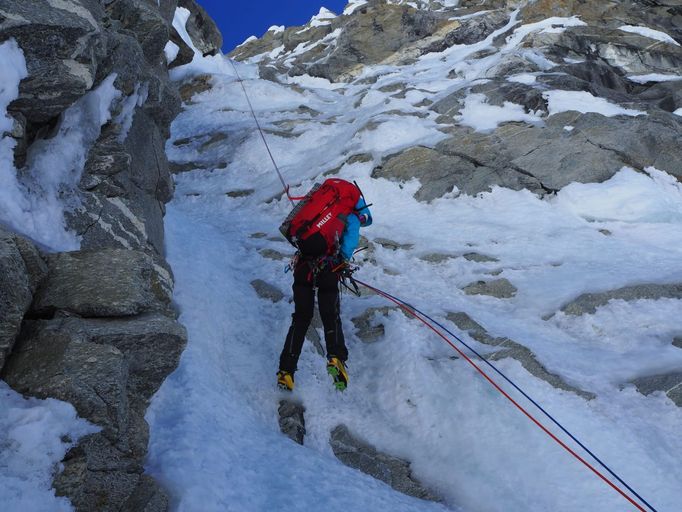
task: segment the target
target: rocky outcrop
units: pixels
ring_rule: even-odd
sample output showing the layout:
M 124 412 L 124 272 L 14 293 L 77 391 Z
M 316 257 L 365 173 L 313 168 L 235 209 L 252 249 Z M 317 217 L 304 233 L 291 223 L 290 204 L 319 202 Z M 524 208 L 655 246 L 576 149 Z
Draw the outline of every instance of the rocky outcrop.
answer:
M 639 300 L 657 300 L 663 298 L 682 299 L 682 284 L 642 284 L 638 285 L 628 286 L 613 290 L 595 293 L 586 293 L 581 295 L 563 306 L 561 310 L 564 314 L 573 315 L 594 314 L 599 307 L 606 305 L 609 301 L 614 300 L 632 301 Z
M 445 317 L 461 330 L 466 332 L 475 340 L 486 345 L 494 346 L 496 350 L 485 357 L 493 361 L 508 358 L 514 358 L 532 375 L 546 382 L 555 388 L 574 393 L 588 400 L 595 398 L 596 394 L 581 389 L 568 383 L 561 377 L 548 371 L 537 359 L 530 349 L 506 337 L 493 337 L 479 324 L 464 312 L 451 312 Z
M 218 29 L 215 22 L 207 13 L 195 0 L 178 0 L 178 6 L 188 9 L 190 13 L 186 26 L 187 31 L 194 45 L 204 56 L 217 54 L 221 49 L 223 41 L 222 35 Z
M 169 311 L 173 283 L 171 273 L 151 256 L 141 252 L 116 249 L 97 251 L 86 251 L 56 254 L 48 256 L 49 274 L 38 291 L 33 306 L 33 312 L 40 316 L 53 316 L 56 310 L 84 317 L 119 317 L 136 315 L 148 311 Z
M 330 443 L 335 456 L 342 462 L 348 466 L 358 470 L 386 483 L 399 492 L 421 499 L 440 502 L 442 499 L 426 488 L 412 476 L 409 462 L 377 451 L 375 447 L 353 436 L 345 425 L 339 425 L 331 432 Z
M 303 445 L 306 432 L 304 414 L 306 409 L 299 403 L 288 399 L 279 401 L 278 411 L 279 425 L 282 433 L 298 444 Z
M 11 351 L 20 331 L 21 323 L 33 300 L 33 295 L 46 272 L 46 266 L 36 248 L 28 241 L 7 231 L 0 227 L 0 372 L 4 365 L 6 357 Z
M 77 510 L 164 511 L 169 507 L 165 491 L 143 472 L 149 432 L 144 416 L 149 400 L 177 365 L 187 337 L 184 329 L 176 320 L 172 304 L 173 276 L 164 258 L 163 212 L 174 191 L 165 149 L 171 123 L 180 110 L 180 95 L 169 79 L 164 49 L 174 31 L 171 26 L 178 0 L 118 0 L 102 2 L 87 0 L 38 0 L 31 2 L 0 0 L 0 42 L 14 38 L 25 57 L 28 75 L 19 85 L 19 97 L 8 106 L 8 114 L 14 118 L 14 162 L 21 176 L 33 148 L 41 146 L 63 124 L 67 109 L 107 80 L 119 95 L 110 107 L 110 117 L 84 146 L 82 168 L 73 169 L 76 189 L 67 191 L 77 205 L 66 212 L 67 225 L 81 237 L 81 251 L 42 255 L 29 241 L 0 229 L 0 377 L 21 393 L 70 401 L 82 417 L 99 426 L 102 431 L 85 437 L 69 452 L 53 485 L 59 495 L 68 497 Z M 193 0 L 181 0 L 180 5 L 191 10 L 187 28 L 194 46 L 205 54 L 217 53 L 223 41 L 213 22 Z
M 19 392 L 32 396 L 57 398 L 72 403 L 80 416 L 101 427 L 102 431 L 85 437 L 67 455 L 62 472 L 57 476 L 54 484 L 58 494 L 69 497 L 77 510 L 121 510 L 148 499 L 140 509 L 161 511 L 167 502 L 164 491 L 148 477 L 143 475 L 143 464 L 148 444 L 148 429 L 144 416 L 149 400 L 176 366 L 186 343 L 186 330 L 176 321 L 169 305 L 172 282 L 171 274 L 145 253 L 121 250 L 103 250 L 51 255 L 47 258 L 48 272 L 37 292 L 29 317 L 45 319 L 25 320 L 18 340 L 0 376 Z
M 517 289 L 510 281 L 505 278 L 489 281 L 478 281 L 469 284 L 463 288 L 464 292 L 468 295 L 485 295 L 503 299 L 511 298 L 516 294 Z
M 632 381 L 638 391 L 646 396 L 657 391 L 662 392 L 679 407 L 682 407 L 682 371 L 676 371 L 667 373 L 643 377 L 638 378 Z
M 383 337 L 385 333 L 385 328 L 384 324 L 375 320 L 378 315 L 386 316 L 389 312 L 396 311 L 403 311 L 402 309 L 397 307 L 381 307 L 369 308 L 359 316 L 352 318 L 352 321 L 356 329 L 356 334 L 363 342 L 370 343 L 377 341 Z

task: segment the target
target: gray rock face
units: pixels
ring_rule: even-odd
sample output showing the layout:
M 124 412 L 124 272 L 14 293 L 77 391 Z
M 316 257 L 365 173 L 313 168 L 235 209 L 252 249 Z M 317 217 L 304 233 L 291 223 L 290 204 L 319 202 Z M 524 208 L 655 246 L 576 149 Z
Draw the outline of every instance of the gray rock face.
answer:
M 653 300 L 664 298 L 682 299 L 682 284 L 671 284 L 667 285 L 651 284 L 643 284 L 641 285 L 629 286 L 613 290 L 597 293 L 587 293 L 581 295 L 561 308 L 561 311 L 566 314 L 573 315 L 594 314 L 598 308 L 605 305 L 611 300 L 618 300 L 631 301 L 644 299 Z
M 682 336 L 678 337 L 675 337 L 672 342 L 673 346 L 675 346 L 679 348 L 682 348 Z
M 677 371 L 664 374 L 649 376 L 636 379 L 632 382 L 641 394 L 648 395 L 656 391 L 663 391 L 678 407 L 682 407 L 682 371 Z
M 34 313 L 41 315 L 51 314 L 56 311 L 61 310 L 87 317 L 105 317 L 130 316 L 149 311 L 169 311 L 172 288 L 172 277 L 168 271 L 147 254 L 139 252 L 114 249 L 54 254 L 48 258 L 49 274 L 38 291 L 33 306 Z
M 305 409 L 302 404 L 291 400 L 283 400 L 279 402 L 278 412 L 280 429 L 282 433 L 298 444 L 303 445 L 306 432 L 304 415 Z
M 0 230 L 0 369 L 4 378 L 21 393 L 72 401 L 81 416 L 103 427 L 103 431 L 86 437 L 67 455 L 62 473 L 55 478 L 56 493 L 69 497 L 77 510 L 166 511 L 169 503 L 164 491 L 142 471 L 148 437 L 144 415 L 149 399 L 176 365 L 187 338 L 184 329 L 175 322 L 171 304 L 172 276 L 162 258 L 164 250 L 163 214 L 174 190 L 164 149 L 171 123 L 180 108 L 180 97 L 169 80 L 163 53 L 178 0 L 120 0 L 101 2 L 94 0 L 0 0 L 0 41 L 15 38 L 26 59 L 29 76 L 20 83 L 19 97 L 8 108 L 15 122 L 11 135 L 16 141 L 14 165 L 21 172 L 32 144 L 49 135 L 67 108 L 113 73 L 117 74 L 114 85 L 121 93 L 121 102 L 113 105 L 112 117 L 89 149 L 79 188 L 81 207 L 67 214 L 67 225 L 82 237 L 81 252 L 49 255 L 46 262 L 29 242 Z M 220 46 L 220 35 L 202 10 L 192 1 L 185 2 L 192 12 L 188 29 L 199 45 Z M 44 318 L 40 321 L 25 319 L 27 308 L 32 318 Z M 4 361 L 13 343 L 16 348 Z
M 103 427 L 106 435 L 112 439 L 127 428 L 128 408 L 126 390 L 128 375 L 128 365 L 122 352 L 114 347 L 90 343 L 82 336 L 67 330 L 54 329 L 42 322 L 28 324 L 3 370 L 3 378 L 17 391 L 42 398 L 52 397 L 72 403 L 81 416 Z
M 195 46 L 204 55 L 214 55 L 220 51 L 223 42 L 223 38 L 214 21 L 198 3 L 193 0 L 179 0 L 178 5 L 188 9 L 191 14 L 186 25 L 187 31 Z
M 463 255 L 466 260 L 475 262 L 480 263 L 494 262 L 498 262 L 499 260 L 493 257 L 474 252 L 470 252 Z
M 103 10 L 98 2 L 73 1 L 64 9 L 51 8 L 47 0 L 28 2 L 12 0 L 0 0 L 0 40 L 14 38 L 24 51 L 29 76 L 20 83 L 20 97 L 11 104 L 10 111 L 21 112 L 30 123 L 43 123 L 57 116 L 92 87 L 96 77 L 98 58 L 102 57 L 103 43 L 103 32 L 97 21 L 103 17 Z
M 0 371 L 3 368 L 6 358 L 11 350 L 19 333 L 23 318 L 30 306 L 36 288 L 45 270 L 45 266 L 35 248 L 29 243 L 23 239 L 6 231 L 0 227 Z
M 377 451 L 375 447 L 352 436 L 347 427 L 339 424 L 331 433 L 330 444 L 335 455 L 339 460 L 348 466 L 358 470 L 386 483 L 399 492 L 425 500 L 440 502 L 442 499 L 426 488 L 411 475 L 409 462 Z
M 3 371 L 2 378 L 18 391 L 33 396 L 58 398 L 72 403 L 80 416 L 102 427 L 102 431 L 85 437 L 65 458 L 63 471 L 55 479 L 57 494 L 70 497 L 77 510 L 150 510 L 166 510 L 167 500 L 164 492 L 150 478 L 143 475 L 143 464 L 148 442 L 148 427 L 143 417 L 149 400 L 176 365 L 186 342 L 186 331 L 172 319 L 156 312 L 138 317 L 109 319 L 86 319 L 68 317 L 26 322 L 19 341 Z
M 467 295 L 486 295 L 502 299 L 513 297 L 517 291 L 516 287 L 505 278 L 489 281 L 478 281 L 465 286 L 463 289 Z
M 487 356 L 490 360 L 494 361 L 506 358 L 512 358 L 520 362 L 524 369 L 536 377 L 548 383 L 558 389 L 574 393 L 588 400 L 595 398 L 596 394 L 581 389 L 567 383 L 559 376 L 548 371 L 536 358 L 530 349 L 506 337 L 496 338 L 490 335 L 484 328 L 464 312 L 449 312 L 445 318 L 454 323 L 460 330 L 465 331 L 474 339 L 484 344 L 493 346 L 500 349 Z

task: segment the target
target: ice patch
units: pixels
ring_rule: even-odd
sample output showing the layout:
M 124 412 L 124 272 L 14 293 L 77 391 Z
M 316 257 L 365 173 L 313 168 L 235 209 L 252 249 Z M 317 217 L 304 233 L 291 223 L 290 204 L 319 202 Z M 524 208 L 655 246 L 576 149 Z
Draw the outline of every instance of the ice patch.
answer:
M 270 32 L 274 34 L 281 33 L 279 32 L 284 32 L 286 27 L 282 25 L 272 25 L 274 26 L 270 26 L 266 31 L 266 34 Z
M 619 30 L 627 32 L 641 35 L 647 38 L 680 46 L 678 42 L 666 33 L 661 31 L 652 29 L 648 27 L 642 26 L 625 25 L 619 27 Z
M 34 398 L 25 399 L 13 390 L 4 382 L 0 380 L 0 465 L 0 501 L 5 511 L 40 511 L 69 512 L 73 509 L 68 499 L 56 496 L 52 484 L 52 476 L 66 452 L 80 437 L 100 430 L 84 420 L 78 418 L 75 410 L 71 404 L 52 399 L 42 400 Z
M 679 116 L 682 116 L 682 108 L 680 108 L 676 110 L 672 113 Z
M 493 130 L 502 123 L 511 121 L 524 122 L 531 124 L 539 124 L 543 122 L 537 114 L 525 112 L 524 106 L 505 101 L 502 107 L 488 104 L 488 98 L 483 94 L 470 94 L 465 100 L 460 115 L 456 118 L 460 125 L 473 127 L 476 131 L 487 132 Z
M 584 91 L 574 91 L 552 90 L 543 93 L 543 97 L 548 101 L 549 116 L 562 112 L 569 111 L 577 111 L 583 113 L 594 112 L 609 117 L 620 115 L 634 116 L 647 115 L 646 112 L 624 108 L 612 103 L 605 99 L 593 96 L 591 93 Z

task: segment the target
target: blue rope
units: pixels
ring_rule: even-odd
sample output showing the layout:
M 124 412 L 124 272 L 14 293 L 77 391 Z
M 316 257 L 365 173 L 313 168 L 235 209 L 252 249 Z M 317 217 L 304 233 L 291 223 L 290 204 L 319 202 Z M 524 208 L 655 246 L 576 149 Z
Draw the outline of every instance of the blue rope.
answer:
M 571 433 L 558 421 L 540 405 L 509 378 L 494 365 L 485 358 L 477 351 L 444 326 L 439 322 L 405 301 L 382 290 L 381 291 L 387 296 L 401 303 L 407 307 L 418 313 L 439 327 L 463 345 L 510 384 L 567 435 L 575 442 L 609 473 L 623 485 L 653 512 L 659 512 L 651 505 L 613 471 L 596 455 Z

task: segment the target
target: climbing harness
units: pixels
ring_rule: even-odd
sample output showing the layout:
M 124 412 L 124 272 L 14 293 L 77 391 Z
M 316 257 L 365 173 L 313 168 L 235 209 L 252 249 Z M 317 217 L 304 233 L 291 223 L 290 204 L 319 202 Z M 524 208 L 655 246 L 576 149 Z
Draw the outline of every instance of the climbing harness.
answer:
M 399 306 L 404 311 L 421 322 L 440 337 L 472 366 L 498 391 L 537 426 L 551 438 L 627 500 L 641 512 L 647 512 L 644 508 L 597 469 L 562 441 L 506 392 L 478 365 L 432 324 L 435 324 L 463 345 L 501 376 L 548 417 L 556 425 L 582 448 L 600 465 L 652 511 L 658 511 L 624 481 L 581 442 L 517 385 L 473 348 L 432 318 L 403 300 L 362 281 L 355 279 L 356 283 L 374 292 Z
M 468 344 L 433 318 L 403 300 L 369 284 L 354 278 L 353 274 L 360 268 L 343 263 L 331 269 L 338 273 L 340 283 L 352 293 L 360 296 L 359 286 L 363 286 L 397 305 L 404 311 L 418 320 L 441 338 L 498 391 L 532 422 L 565 450 L 641 512 L 648 512 L 637 501 L 560 439 L 513 398 L 475 362 L 453 343 L 444 333 L 446 333 L 461 344 L 499 375 L 547 417 L 555 425 L 580 447 L 595 461 L 652 512 L 658 512 L 654 507 L 612 470 L 596 455 L 532 398 L 494 365 Z M 240 77 L 234 62 L 229 60 L 243 91 L 253 117 L 264 144 L 287 197 L 292 203 L 303 200 L 307 196 L 295 197 L 290 195 L 289 189 L 271 152 L 250 100 L 243 81 Z M 299 263 L 298 252 L 284 271 L 294 270 Z M 365 247 L 355 252 L 368 249 Z

